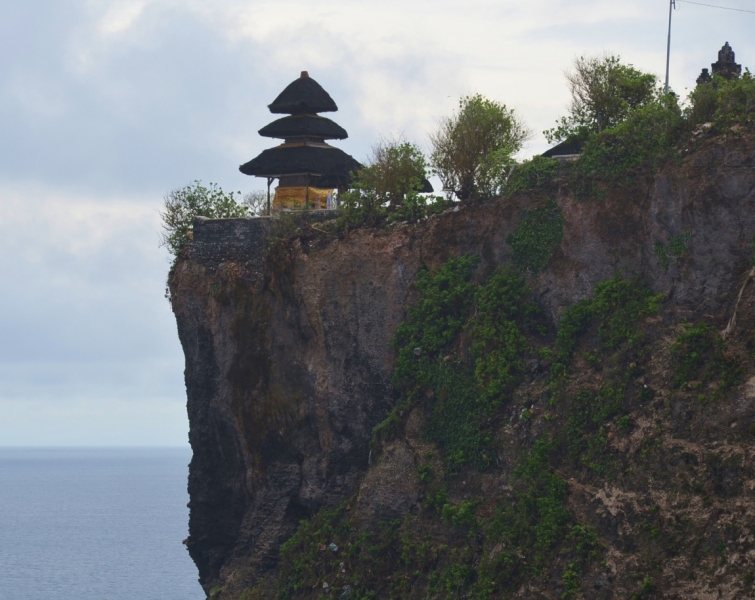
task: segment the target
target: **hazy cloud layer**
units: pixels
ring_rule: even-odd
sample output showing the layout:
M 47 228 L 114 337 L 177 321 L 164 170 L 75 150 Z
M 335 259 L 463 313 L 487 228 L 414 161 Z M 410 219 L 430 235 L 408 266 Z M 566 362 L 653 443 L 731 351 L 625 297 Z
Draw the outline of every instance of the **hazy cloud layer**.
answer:
M 304 68 L 331 93 L 341 110 L 333 116 L 351 135 L 337 145 L 362 160 L 377 137 L 400 132 L 422 145 L 439 117 L 451 113 L 462 94 L 479 92 L 515 107 L 538 135 L 525 152 L 540 152 L 547 146 L 539 132 L 553 124 L 569 102 L 562 75 L 576 55 L 613 52 L 639 67 L 664 75 L 668 3 L 654 0 L 613 3 L 588 0 L 429 2 L 289 1 L 263 2 L 148 0 L 41 0 L 31 3 L 14 0 L 0 4 L 0 273 L 4 283 L 0 297 L 0 444 L 181 444 L 186 440 L 181 354 L 169 306 L 163 296 L 168 253 L 157 247 L 161 195 L 194 179 L 219 182 L 226 189 L 247 191 L 263 185 L 238 173 L 237 166 L 272 144 L 255 133 L 273 118 L 265 107 Z M 682 4 L 674 16 L 672 86 L 684 96 L 703 66 L 709 66 L 723 42 L 729 40 L 743 65 L 755 65 L 755 16 Z M 727 0 L 724 5 L 753 9 L 747 0 Z

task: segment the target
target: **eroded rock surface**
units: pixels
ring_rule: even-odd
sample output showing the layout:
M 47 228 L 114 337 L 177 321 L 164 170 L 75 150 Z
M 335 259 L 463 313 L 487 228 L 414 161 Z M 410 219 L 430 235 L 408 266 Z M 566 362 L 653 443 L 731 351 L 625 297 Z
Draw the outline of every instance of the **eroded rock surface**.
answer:
M 354 496 L 354 511 L 366 522 L 394 519 L 417 508 L 422 498 L 417 473 L 422 417 L 403 436 L 370 457 L 371 434 L 397 401 L 391 384 L 394 358 L 393 335 L 417 293 L 412 284 L 420 267 L 437 268 L 451 256 L 480 255 L 479 277 L 512 260 L 507 240 L 528 209 L 554 197 L 564 216 L 564 237 L 546 272 L 527 279 L 552 326 L 566 307 L 591 294 L 595 284 L 619 272 L 646 280 L 655 293 L 665 293 L 663 316 L 656 326 L 672 335 L 681 319 L 707 319 L 722 330 L 730 317 L 750 261 L 755 223 L 755 139 L 743 135 L 725 140 L 713 138 L 696 143 L 681 164 L 664 169 L 646 186 L 613 190 L 600 200 L 577 201 L 566 186 L 493 202 L 463 206 L 420 223 L 292 238 L 283 254 L 265 255 L 264 240 L 274 229 L 270 223 L 260 225 L 253 242 L 241 236 L 204 240 L 199 226 L 194 243 L 181 253 L 170 276 L 172 303 L 185 356 L 190 439 L 194 453 L 190 469 L 190 536 L 187 544 L 205 590 L 224 589 L 222 598 L 236 598 L 266 576 L 274 578 L 280 545 L 293 534 L 299 521 Z M 724 556 L 704 557 L 705 539 L 692 549 L 682 540 L 677 554 L 658 566 L 657 598 L 742 598 L 755 596 L 742 574 L 754 568 L 755 478 L 752 469 L 755 411 L 755 372 L 747 362 L 745 382 L 705 413 L 686 396 L 672 396 L 662 342 L 657 340 L 657 357 L 645 378 L 657 392 L 655 402 L 636 414 L 633 432 L 610 440 L 613 449 L 636 461 L 648 436 L 656 436 L 661 460 L 640 480 L 606 482 L 598 488 L 568 477 L 570 509 L 597 527 L 606 550 L 605 566 L 591 574 L 589 597 L 628 597 L 637 590 L 630 567 L 642 558 L 637 539 L 643 522 L 660 513 L 665 520 L 697 524 L 702 536 L 719 535 L 729 523 L 738 524 L 736 548 Z M 451 498 L 505 494 L 508 474 L 505 466 L 483 474 L 471 473 L 450 485 Z M 500 431 L 503 448 L 526 443 L 547 407 L 534 404 L 534 421 L 520 424 L 521 406 L 512 404 L 512 424 Z M 747 288 L 739 307 L 738 335 L 743 348 L 754 336 L 755 291 Z M 687 234 L 687 252 L 663 269 L 655 246 Z M 546 579 L 528 583 L 515 597 L 556 598 Z

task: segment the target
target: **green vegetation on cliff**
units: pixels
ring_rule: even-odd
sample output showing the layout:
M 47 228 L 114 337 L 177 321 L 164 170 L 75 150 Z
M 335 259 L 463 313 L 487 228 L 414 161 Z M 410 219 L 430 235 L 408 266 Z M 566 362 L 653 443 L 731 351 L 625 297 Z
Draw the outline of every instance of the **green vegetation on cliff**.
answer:
M 391 393 L 386 370 L 378 384 L 351 370 L 349 417 L 371 402 L 374 409 L 356 444 L 347 427 L 321 431 L 286 455 L 292 473 L 315 457 L 336 456 L 318 482 L 328 493 L 279 492 L 276 506 L 287 506 L 283 525 L 271 529 L 283 543 L 277 566 L 261 574 L 257 561 L 277 558 L 241 548 L 233 557 L 253 556 L 249 565 L 226 570 L 216 597 L 226 600 L 241 598 L 313 599 L 317 598 L 494 599 L 546 593 L 561 598 L 650 598 L 668 593 L 690 598 L 712 582 L 725 582 L 730 597 L 749 597 L 753 588 L 752 544 L 746 533 L 753 523 L 746 495 L 754 476 L 748 458 L 755 434 L 752 373 L 742 356 L 753 352 L 751 295 L 741 295 L 743 268 L 750 270 L 749 249 L 752 180 L 741 176 L 751 164 L 752 144 L 742 131 L 753 124 L 742 109 L 748 78 L 700 91 L 699 98 L 716 106 L 692 113 L 669 98 L 652 98 L 589 134 L 581 159 L 568 165 L 534 158 L 510 172 L 506 197 L 421 225 L 343 237 L 339 248 L 300 227 L 298 250 L 284 239 L 267 258 L 277 260 L 269 288 L 277 293 L 285 289 L 285 307 L 306 307 L 313 324 L 318 316 L 294 290 L 314 290 L 308 263 L 325 272 L 321 249 L 340 266 L 366 265 L 383 239 L 389 239 L 401 267 L 438 259 L 424 250 L 451 247 L 449 254 L 474 249 L 480 256 L 460 255 L 433 269 L 421 268 L 409 290 L 410 305 L 390 347 L 383 335 L 383 366 L 395 358 Z M 374 226 L 396 220 L 419 221 L 432 211 L 409 202 L 417 190 L 408 190 L 390 212 L 383 204 Z M 680 160 L 680 172 L 667 168 L 673 190 L 634 197 L 655 169 Z M 575 236 L 562 245 L 565 216 L 589 230 L 597 252 L 587 262 Z M 380 316 L 408 292 L 405 277 L 388 292 L 400 294 L 378 308 L 360 299 L 358 318 Z M 725 339 L 717 332 L 730 316 L 733 299 L 741 309 L 735 333 Z M 351 447 L 347 458 L 311 448 L 333 442 Z M 671 236 L 664 223 L 695 224 L 695 230 Z M 639 228 L 636 248 L 612 241 Z M 366 223 L 356 201 L 349 228 Z M 723 150 L 736 158 L 734 168 L 717 165 Z M 669 209 L 679 189 L 689 190 L 683 206 Z M 475 239 L 476 226 L 501 218 L 497 225 Z M 388 281 L 387 270 L 356 282 Z M 328 312 L 328 327 L 345 314 L 339 309 Z M 392 391 L 393 409 L 373 431 L 372 426 L 383 417 Z M 274 465 L 265 474 L 272 482 L 283 470 Z M 747 222 L 746 238 L 729 224 Z M 307 417 L 291 412 L 297 431 Z M 695 145 L 711 129 L 722 134 Z M 226 301 L 221 284 L 211 301 Z M 308 513 L 292 536 L 293 521 Z M 617 267 L 617 274 L 587 288 Z M 701 259 L 702 244 L 714 260 Z M 564 298 L 583 298 L 564 308 Z M 320 405 L 328 420 L 340 421 Z M 644 272 L 649 284 L 631 274 Z M 723 187 L 720 172 L 731 174 Z M 746 115 L 736 122 L 724 115 Z
M 590 486 L 632 472 L 608 446 L 610 436 L 626 436 L 633 426 L 629 411 L 653 398 L 653 389 L 636 385 L 650 359 L 646 346 L 652 329 L 647 320 L 657 313 L 661 299 L 639 281 L 615 276 L 597 285 L 592 296 L 566 309 L 558 333 L 551 334 L 525 280 L 512 269 L 499 268 L 478 284 L 477 257 L 452 258 L 436 271 L 422 270 L 415 281 L 419 297 L 395 335 L 397 354 L 394 382 L 402 398 L 384 424 L 376 428 L 375 451 L 401 433 L 412 410 L 424 415 L 423 437 L 441 452 L 441 463 L 428 453 L 416 476 L 425 491 L 422 511 L 395 522 L 366 526 L 351 509 L 358 499 L 352 498 L 335 511 L 322 511 L 303 524 L 281 551 L 282 569 L 277 591 L 280 598 L 322 597 L 329 589 L 358 598 L 451 598 L 490 599 L 508 596 L 527 580 L 552 578 L 563 599 L 580 595 L 584 573 L 599 566 L 603 550 L 597 531 L 569 509 L 567 475 Z M 710 333 L 705 327 L 686 328 L 671 349 L 680 378 L 703 371 L 726 382 L 729 376 L 715 347 L 699 341 Z M 492 498 L 476 496 L 453 500 L 449 491 L 461 477 L 470 478 L 469 468 L 507 472 L 509 491 Z M 515 391 L 522 385 L 550 398 L 528 444 L 505 447 L 503 432 L 510 428 L 528 428 L 539 412 L 518 400 Z M 602 386 L 595 388 L 570 381 L 575 360 L 584 368 L 602 371 Z M 637 585 L 637 598 L 653 587 L 653 577 L 642 574 Z M 650 443 L 642 453 L 649 458 L 654 447 Z

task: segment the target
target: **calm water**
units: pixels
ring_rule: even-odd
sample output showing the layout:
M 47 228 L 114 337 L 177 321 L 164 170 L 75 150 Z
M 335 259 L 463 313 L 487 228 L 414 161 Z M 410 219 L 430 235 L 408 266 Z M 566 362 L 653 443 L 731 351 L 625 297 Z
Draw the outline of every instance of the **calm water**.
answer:
M 205 596 L 197 582 L 197 571 L 181 542 L 187 535 L 188 517 L 186 483 L 190 453 L 188 449 L 0 449 L 0 600 L 202 600 Z

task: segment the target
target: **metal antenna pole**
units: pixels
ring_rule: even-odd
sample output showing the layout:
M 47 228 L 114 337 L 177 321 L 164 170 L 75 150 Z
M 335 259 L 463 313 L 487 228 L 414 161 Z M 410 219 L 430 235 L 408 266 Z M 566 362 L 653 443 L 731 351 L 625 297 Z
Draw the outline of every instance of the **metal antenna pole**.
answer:
M 669 93 L 669 76 L 670 54 L 671 28 L 672 16 L 672 12 L 675 7 L 675 0 L 670 0 L 669 7 L 669 24 L 668 29 L 667 50 L 666 73 L 665 85 L 665 89 L 664 93 L 667 94 Z

